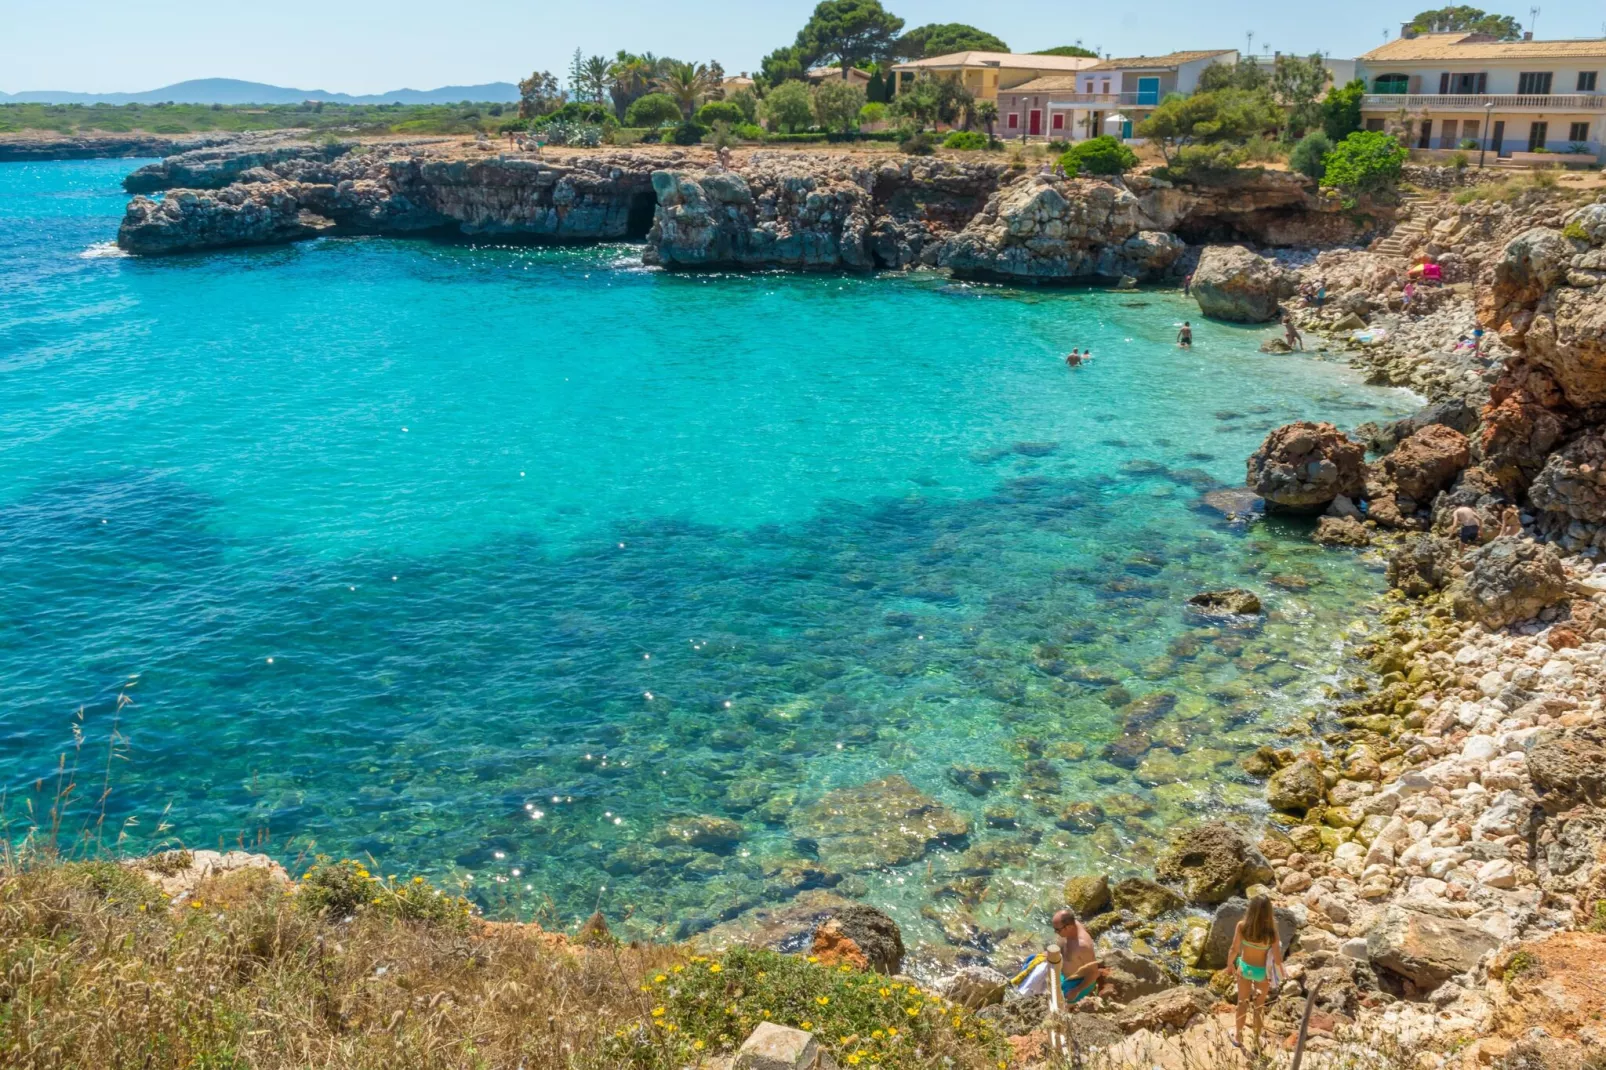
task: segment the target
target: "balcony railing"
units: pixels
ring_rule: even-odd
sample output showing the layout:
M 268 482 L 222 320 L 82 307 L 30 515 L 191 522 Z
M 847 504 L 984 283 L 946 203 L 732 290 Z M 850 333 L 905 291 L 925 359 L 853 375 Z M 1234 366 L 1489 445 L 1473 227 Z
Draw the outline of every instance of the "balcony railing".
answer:
M 1366 94 L 1362 106 L 1369 110 L 1423 110 L 1480 112 L 1491 103 L 1496 111 L 1553 111 L 1600 110 L 1606 107 L 1606 95 L 1586 93 L 1550 95 L 1495 94 Z
M 1053 95 L 1049 101 L 1049 107 L 1106 107 L 1137 106 L 1152 107 L 1160 104 L 1161 94 L 1150 92 L 1101 93 L 1063 93 Z

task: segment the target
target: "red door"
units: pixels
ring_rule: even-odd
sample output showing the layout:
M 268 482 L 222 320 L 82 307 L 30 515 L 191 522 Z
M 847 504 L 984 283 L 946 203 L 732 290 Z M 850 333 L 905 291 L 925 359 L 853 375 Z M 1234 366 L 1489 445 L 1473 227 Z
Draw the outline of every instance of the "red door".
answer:
M 1042 131 L 1042 114 L 1040 110 L 1031 110 L 1029 117 L 1029 134 L 1033 136 L 1041 135 Z

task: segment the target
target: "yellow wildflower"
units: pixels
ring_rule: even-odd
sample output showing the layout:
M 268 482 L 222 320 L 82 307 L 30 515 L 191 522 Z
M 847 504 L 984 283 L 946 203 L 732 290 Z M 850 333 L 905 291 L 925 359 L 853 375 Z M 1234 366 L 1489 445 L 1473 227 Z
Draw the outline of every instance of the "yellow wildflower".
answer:
M 812 964 L 819 961 L 817 956 L 811 955 L 807 957 L 806 961 Z
M 918 1015 L 920 1008 L 917 1006 L 912 1005 L 906 1008 L 906 1015 L 913 1017 Z
M 887 1030 L 887 1034 L 889 1038 L 896 1038 L 898 1035 L 898 1030 L 894 1027 L 889 1026 Z
M 886 998 L 890 997 L 891 993 L 890 988 L 883 986 L 878 990 L 881 997 Z
M 190 903 L 191 908 L 199 910 L 203 908 L 203 903 L 199 900 L 192 900 Z
M 699 1039 L 693 1043 L 694 1050 L 702 1050 L 705 1046 L 705 1042 Z
M 800 1024 L 800 1028 L 806 1031 L 812 1028 L 812 1021 L 804 1021 Z
M 871 1035 L 873 1039 L 881 1039 L 884 1035 L 883 1031 L 878 1029 L 878 1030 L 873 1031 Z
M 667 976 L 663 974 L 658 974 L 653 978 L 654 983 L 663 983 L 667 980 Z
M 673 1023 L 666 1023 L 664 1025 L 665 1030 L 669 1032 L 677 1031 L 678 1026 Z
M 709 966 L 709 971 L 712 973 L 717 973 L 722 971 L 722 965 L 718 963 L 714 963 Z
M 420 876 L 416 876 L 412 878 L 412 883 L 415 885 L 422 885 L 424 882 L 424 878 Z
M 822 995 L 816 998 L 816 1003 L 821 1006 L 825 1006 L 829 1004 L 830 998 Z
M 858 1065 L 861 1061 L 861 1055 L 854 1053 L 847 1056 L 846 1061 L 851 1065 Z
M 677 964 L 673 967 L 672 972 L 676 973 L 683 972 L 685 968 L 684 965 Z
M 651 1014 L 653 1018 L 662 1018 L 666 1013 L 666 1008 L 661 1006 L 652 1009 Z

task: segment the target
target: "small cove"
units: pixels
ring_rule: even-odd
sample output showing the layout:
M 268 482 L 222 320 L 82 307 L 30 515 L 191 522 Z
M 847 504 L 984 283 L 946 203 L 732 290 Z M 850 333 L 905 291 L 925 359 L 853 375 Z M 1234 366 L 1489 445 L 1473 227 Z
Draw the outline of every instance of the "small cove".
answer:
M 1303 417 L 1349 426 L 1411 410 L 1409 394 L 1366 386 L 1340 364 L 1259 355 L 1259 332 L 1203 323 L 1179 295 L 968 287 L 937 276 L 666 275 L 641 269 L 634 246 L 542 250 L 351 238 L 152 262 L 86 254 L 113 234 L 125 199 L 116 184 L 137 160 L 0 166 L 0 687 L 0 780 L 18 800 L 71 744 L 75 710 L 90 740 L 105 740 L 115 712 L 127 745 L 108 816 L 142 843 L 162 814 L 192 846 L 265 840 L 287 862 L 310 849 L 462 882 L 488 911 L 572 921 L 600 903 L 634 932 L 682 936 L 820 882 L 888 908 L 916 939 L 988 950 L 996 931 L 1028 920 L 1080 868 L 1141 868 L 1156 837 L 1190 815 L 1257 808 L 1259 787 L 1235 772 L 1236 759 L 1298 718 L 1339 666 L 1339 632 L 1382 578 L 1361 559 L 1316 549 L 1293 524 L 1236 525 L 1201 503 L 1203 492 L 1241 483 L 1244 458 L 1272 426 Z M 881 867 L 877 848 L 832 841 L 807 814 L 825 793 L 897 775 L 968 823 L 969 837 Z M 1257 589 L 1271 612 L 1255 627 L 1225 628 L 1184 614 L 1186 596 L 1226 584 Z M 1147 697 L 1152 746 L 1132 768 L 1104 760 L 1101 751 Z M 742 836 L 688 848 L 669 832 L 677 818 L 733 819 Z M 1001 773 L 991 790 L 975 795 L 955 768 Z M 1072 373 L 1060 360 L 1070 345 L 1093 348 L 1094 363 Z M 1102 808 L 1084 827 L 1061 827 L 1077 802 Z M 1170 345 L 1181 319 L 1197 324 L 1192 353 Z

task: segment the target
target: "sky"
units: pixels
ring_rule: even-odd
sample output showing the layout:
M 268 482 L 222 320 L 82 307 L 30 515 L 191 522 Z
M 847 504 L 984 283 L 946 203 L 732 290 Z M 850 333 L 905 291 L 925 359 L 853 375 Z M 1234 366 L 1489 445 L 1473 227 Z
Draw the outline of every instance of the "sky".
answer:
M 142 91 L 193 78 L 228 77 L 307 89 L 359 93 L 516 80 L 539 68 L 564 76 L 574 49 L 610 56 L 620 49 L 720 62 L 728 72 L 756 69 L 763 54 L 792 41 L 816 0 L 492 0 L 341 0 L 312 7 L 199 6 L 192 0 L 146 0 L 134 7 L 123 0 L 0 0 L 0 91 L 61 90 L 92 92 Z M 1244 47 L 1252 30 L 1255 51 L 1323 52 L 1349 59 L 1379 44 L 1428 1 L 1346 0 L 1316 4 L 1275 0 L 1154 0 L 1117 4 L 1070 4 L 1063 0 L 1014 0 L 998 7 L 956 0 L 882 0 L 911 27 L 930 22 L 966 22 L 995 34 L 1019 52 L 1075 43 L 1117 55 L 1152 54 L 1184 49 Z M 1543 0 L 1536 27 L 1540 38 L 1606 35 L 1606 3 Z M 1492 7 L 1528 25 L 1530 0 L 1518 8 Z

